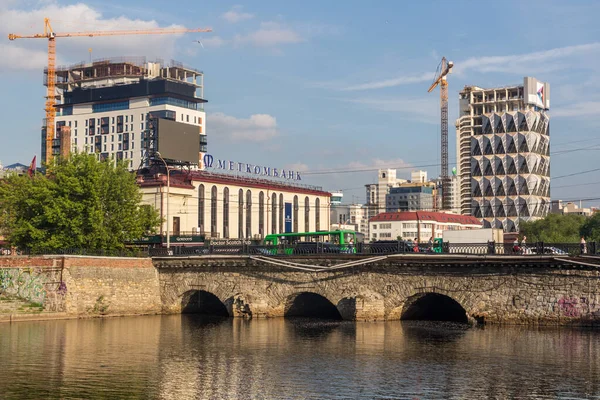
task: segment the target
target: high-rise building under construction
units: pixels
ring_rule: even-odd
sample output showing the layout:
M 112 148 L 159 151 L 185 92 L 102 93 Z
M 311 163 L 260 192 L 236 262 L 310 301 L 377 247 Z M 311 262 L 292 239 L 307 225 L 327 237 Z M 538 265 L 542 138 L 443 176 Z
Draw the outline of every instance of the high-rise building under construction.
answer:
M 147 62 L 144 57 L 134 58 L 115 58 L 56 68 L 56 87 L 58 91 L 58 99 L 56 107 L 56 137 L 52 142 L 52 149 L 46 149 L 45 128 L 42 129 L 42 159 L 46 160 L 46 152 L 64 156 L 73 150 L 96 154 L 99 160 L 111 159 L 124 161 L 130 169 L 136 169 L 147 161 L 149 136 L 154 132 L 153 122 L 158 119 L 176 121 L 199 138 L 191 140 L 199 151 L 195 162 L 201 160 L 206 148 L 205 115 L 203 105 L 206 101 L 203 97 L 203 73 L 171 60 L 168 65 L 161 61 Z M 162 138 L 164 144 L 170 139 L 165 132 Z
M 485 89 L 475 86 L 466 86 L 459 94 L 459 117 L 456 122 L 457 142 L 457 166 L 460 183 L 461 213 L 482 219 L 484 227 L 501 228 L 508 232 L 518 231 L 518 220 L 528 221 L 543 217 L 547 214 L 550 202 L 550 154 L 549 118 L 546 112 L 550 107 L 549 84 L 526 76 L 522 85 Z

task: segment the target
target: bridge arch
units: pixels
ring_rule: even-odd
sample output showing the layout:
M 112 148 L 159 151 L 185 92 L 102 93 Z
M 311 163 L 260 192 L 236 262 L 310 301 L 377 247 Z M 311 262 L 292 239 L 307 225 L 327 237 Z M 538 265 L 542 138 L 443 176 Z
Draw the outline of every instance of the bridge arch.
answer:
M 400 310 L 400 320 L 445 321 L 463 323 L 468 323 L 470 319 L 465 308 L 459 302 L 448 295 L 434 292 L 425 292 L 416 294 L 407 298 Z
M 289 295 L 286 299 L 284 306 L 284 317 L 305 317 L 327 319 L 341 320 L 343 319 L 342 315 L 334 303 L 322 295 L 312 292 L 300 292 Z
M 228 317 L 231 315 L 226 306 L 217 296 L 212 293 L 202 290 L 189 290 L 184 292 L 181 298 L 181 313 L 190 313 L 211 315 L 224 317 Z

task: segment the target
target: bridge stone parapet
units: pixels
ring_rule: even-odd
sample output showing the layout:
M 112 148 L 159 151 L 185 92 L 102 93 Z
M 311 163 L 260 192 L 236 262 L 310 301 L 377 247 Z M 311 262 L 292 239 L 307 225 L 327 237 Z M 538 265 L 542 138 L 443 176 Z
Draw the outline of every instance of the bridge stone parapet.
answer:
M 204 256 L 184 258 L 155 258 L 153 262 L 158 271 L 163 311 L 169 313 L 181 312 L 191 294 L 200 292 L 214 295 L 224 306 L 231 317 L 279 317 L 291 314 L 304 294 L 320 296 L 332 304 L 343 319 L 369 321 L 408 319 L 418 317 L 419 312 L 428 307 L 429 312 L 452 313 L 452 307 L 448 308 L 438 301 L 445 298 L 464 310 L 465 318 L 471 321 L 513 324 L 594 324 L 600 321 L 600 270 L 592 265 L 575 265 L 560 258 L 540 256 L 522 256 L 404 255 L 382 257 L 378 259 L 336 255 L 329 257 L 267 258 L 244 256 Z M 361 264 L 360 260 L 371 263 Z

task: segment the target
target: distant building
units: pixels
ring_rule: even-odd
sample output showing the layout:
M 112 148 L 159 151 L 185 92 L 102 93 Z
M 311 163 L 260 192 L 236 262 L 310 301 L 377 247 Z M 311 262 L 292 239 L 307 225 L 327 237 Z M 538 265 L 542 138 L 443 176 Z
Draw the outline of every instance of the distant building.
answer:
M 148 156 L 146 149 L 149 145 L 149 132 L 154 132 L 151 119 L 171 120 L 186 125 L 189 131 L 198 135 L 195 141 L 197 153 L 195 160 L 198 165 L 207 147 L 203 91 L 204 85 L 203 73 L 174 61 L 168 64 L 158 61 L 148 63 L 144 57 L 101 60 L 57 68 L 56 73 L 58 95 L 55 136 L 50 150 L 46 148 L 46 127 L 42 128 L 41 160 L 45 160 L 47 150 L 54 155 L 66 156 L 72 150 L 96 155 L 99 160 L 109 159 L 122 160 L 134 171 L 144 163 Z M 164 131 L 159 141 L 172 148 L 177 148 L 176 140 Z
M 546 112 L 550 106 L 549 84 L 526 76 L 522 85 L 486 89 L 475 86 L 467 86 L 460 92 L 459 117 L 456 122 L 457 142 L 457 166 L 460 183 L 461 213 L 478 217 L 486 228 L 500 228 L 507 232 L 517 231 L 519 219 L 529 221 L 544 217 L 548 213 L 550 204 L 550 151 L 549 118 Z
M 404 184 L 399 187 L 391 188 L 390 193 L 386 195 L 386 212 L 409 211 L 433 211 L 434 197 L 434 188 L 430 186 L 424 186 L 420 183 L 416 183 L 411 186 Z
M 341 204 L 343 199 L 343 192 L 339 191 L 335 192 L 332 192 L 331 195 L 331 199 L 330 201 L 332 206 Z
M 332 229 L 351 229 L 368 236 L 368 210 L 367 206 L 360 204 L 334 204 L 332 203 L 330 211 L 330 223 Z
M 403 239 L 413 239 L 418 238 L 420 242 L 426 242 L 432 237 L 437 238 L 442 237 L 442 231 L 447 230 L 476 229 L 482 228 L 482 224 L 477 218 L 470 216 L 452 214 L 436 212 L 419 211 L 415 212 L 400 212 L 382 213 L 370 219 L 369 222 L 370 240 L 395 240 L 399 237 Z
M 195 233 L 217 239 L 263 239 L 267 234 L 291 232 L 309 232 L 330 229 L 330 194 L 317 187 L 310 187 L 286 182 L 202 171 L 171 170 L 168 195 L 167 194 L 167 177 L 163 170 L 155 170 L 144 168 L 139 171 L 137 180 L 142 192 L 142 203 L 154 206 L 164 220 L 160 231 L 164 236 L 167 230 L 166 211 L 169 202 L 169 232 L 173 236 Z
M 389 192 L 389 188 L 398 187 L 400 184 L 408 182 L 406 179 L 400 179 L 396 177 L 396 169 L 380 169 L 378 172 L 378 183 L 365 185 L 366 189 L 366 205 L 368 209 L 368 217 L 370 218 L 380 213 L 385 212 L 386 208 L 386 196 Z
M 565 204 L 560 200 L 552 200 L 551 205 L 550 213 L 558 213 L 566 215 L 569 214 L 586 216 L 587 217 L 591 216 L 596 211 L 592 208 L 583 208 L 572 202 L 568 202 Z

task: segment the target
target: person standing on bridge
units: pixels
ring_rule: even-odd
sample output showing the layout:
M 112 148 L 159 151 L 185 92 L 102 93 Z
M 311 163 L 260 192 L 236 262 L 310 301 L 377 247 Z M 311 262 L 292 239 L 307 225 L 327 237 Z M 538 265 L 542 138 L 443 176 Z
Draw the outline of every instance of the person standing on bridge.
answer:
M 582 235 L 580 242 L 580 250 L 581 254 L 586 254 L 587 252 L 587 248 L 585 239 Z

